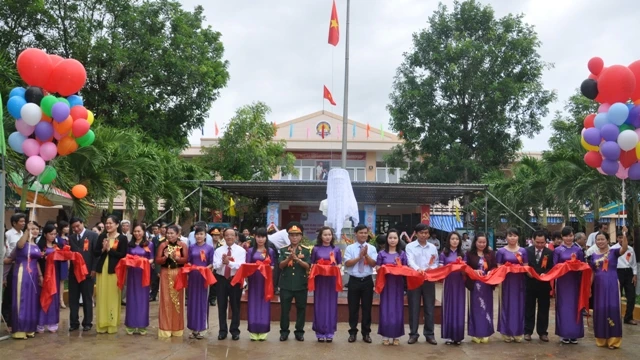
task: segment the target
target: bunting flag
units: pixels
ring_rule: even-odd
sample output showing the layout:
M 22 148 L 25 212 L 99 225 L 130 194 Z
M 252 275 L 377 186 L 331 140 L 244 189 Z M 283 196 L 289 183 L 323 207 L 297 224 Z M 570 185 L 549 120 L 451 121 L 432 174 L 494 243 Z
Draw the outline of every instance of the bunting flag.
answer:
M 369 138 L 370 134 L 370 129 L 371 131 L 370 124 L 367 124 L 366 131 L 366 135 L 367 139 Z
M 309 139 L 310 135 L 310 129 L 308 125 L 307 127 L 307 139 Z
M 323 95 L 324 99 L 327 99 L 330 103 L 330 104 L 335 106 L 336 104 L 336 103 L 333 99 L 331 92 L 329 90 L 326 86 L 324 86 Z
M 236 211 L 235 206 L 236 204 L 234 200 L 230 196 L 229 209 L 229 215 L 233 217 L 236 216 Z
M 455 214 L 456 220 L 457 222 L 461 222 L 459 207 L 460 206 L 456 205 L 455 210 Z
M 380 131 L 381 139 L 384 139 L 384 131 L 383 124 L 381 124 L 380 127 Z
M 272 122 L 272 124 L 274 131 L 274 136 L 278 135 L 277 134 L 278 128 L 275 122 Z
M 219 129 L 217 123 L 217 121 L 214 121 L 214 126 L 215 136 L 217 137 L 219 134 Z
M 354 123 L 352 127 L 352 138 L 355 138 L 356 136 L 356 124 Z
M 336 47 L 339 41 L 339 27 L 337 11 L 336 7 L 335 0 L 333 2 L 333 4 L 331 14 L 330 24 L 328 38 L 328 43 Z
M 290 138 L 294 137 L 293 136 L 293 124 L 290 124 L 289 135 Z

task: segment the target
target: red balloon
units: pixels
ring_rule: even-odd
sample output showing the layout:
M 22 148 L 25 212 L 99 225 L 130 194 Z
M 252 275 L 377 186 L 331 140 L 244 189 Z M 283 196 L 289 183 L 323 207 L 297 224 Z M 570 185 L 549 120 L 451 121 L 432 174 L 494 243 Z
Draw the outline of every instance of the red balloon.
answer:
M 71 116 L 73 120 L 83 119 L 87 119 L 88 115 L 88 111 L 85 107 L 80 105 L 76 105 L 71 108 L 70 112 L 70 116 Z
M 75 138 L 78 138 L 83 136 L 89 131 L 90 127 L 90 125 L 87 120 L 83 119 L 78 119 L 73 122 L 72 129 L 72 133 Z
M 618 102 L 625 103 L 635 90 L 636 84 L 635 74 L 627 67 L 620 65 L 614 65 L 603 70 L 599 76 L 598 83 L 598 90 L 599 94 L 596 100 L 602 103 L 608 103 L 612 104 Z
M 46 89 L 53 92 L 53 89 L 61 95 L 64 96 L 68 96 L 76 93 L 85 85 L 87 77 L 84 66 L 78 61 L 74 59 L 62 59 L 53 69 L 47 83 Z
M 588 151 L 584 156 L 584 160 L 587 165 L 593 168 L 597 168 L 601 166 L 603 160 L 602 157 L 599 152 L 595 151 Z
M 637 155 L 635 149 L 633 149 L 629 151 L 622 151 L 619 159 L 620 163 L 624 168 L 628 168 L 632 165 L 638 161 Z
M 583 123 L 584 124 L 584 128 L 591 128 L 595 126 L 594 122 L 596 115 L 597 114 L 590 114 L 586 116 Z
M 23 80 L 30 86 L 44 87 L 46 84 L 52 72 L 53 66 L 50 58 L 48 54 L 42 50 L 33 48 L 29 48 L 20 53 L 17 59 L 17 70 Z
M 629 65 L 629 67 L 628 67 L 634 75 L 636 82 L 636 87 L 635 89 L 630 96 L 632 101 L 640 100 L 640 60 L 638 60 Z
M 591 73 L 596 76 L 600 74 L 604 67 L 604 62 L 602 58 L 598 57 L 594 57 L 589 60 L 588 64 L 588 68 Z
M 49 57 L 52 63 L 53 68 L 54 67 L 60 62 L 65 59 L 60 56 L 52 54 L 50 54 Z

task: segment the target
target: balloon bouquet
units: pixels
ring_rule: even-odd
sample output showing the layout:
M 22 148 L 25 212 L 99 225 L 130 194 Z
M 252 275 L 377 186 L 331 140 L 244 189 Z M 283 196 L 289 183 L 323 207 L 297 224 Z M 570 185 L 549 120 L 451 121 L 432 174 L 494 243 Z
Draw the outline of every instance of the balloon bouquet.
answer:
M 590 114 L 584 120 L 581 143 L 587 152 L 584 156 L 585 163 L 605 175 L 614 175 L 621 179 L 640 180 L 640 144 L 640 59 L 628 66 L 616 65 L 605 67 L 602 58 L 594 57 L 588 61 L 588 68 L 592 74 L 581 83 L 581 92 L 584 96 L 601 104 L 597 114 Z
M 93 113 L 85 108 L 81 97 L 76 94 L 85 84 L 87 77 L 84 66 L 78 61 L 73 59 L 65 59 L 56 55 L 50 55 L 40 49 L 28 48 L 17 57 L 17 70 L 23 81 L 29 85 L 26 89 L 21 87 L 14 88 L 10 93 L 6 109 L 16 120 L 15 126 L 17 130 L 9 135 L 8 144 L 13 150 L 27 157 L 25 165 L 27 171 L 37 177 L 40 184 L 51 184 L 57 176 L 56 168 L 45 163 L 59 156 L 66 156 L 74 152 L 80 147 L 90 146 L 95 141 L 95 133 L 89 129 L 94 120 Z M 72 188 L 72 194 L 80 199 L 87 195 L 86 186 L 78 184 Z M 56 92 L 60 97 L 53 96 Z

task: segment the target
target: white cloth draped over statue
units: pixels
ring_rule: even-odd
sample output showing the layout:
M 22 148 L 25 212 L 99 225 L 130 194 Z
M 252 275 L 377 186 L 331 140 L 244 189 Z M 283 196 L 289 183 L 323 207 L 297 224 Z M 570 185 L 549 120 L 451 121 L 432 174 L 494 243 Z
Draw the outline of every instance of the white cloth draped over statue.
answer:
M 328 174 L 327 193 L 327 202 L 328 206 L 327 213 L 327 220 L 335 230 L 338 240 L 341 236 L 341 232 L 345 221 L 351 218 L 355 227 L 359 222 L 359 216 L 358 207 L 352 187 L 350 178 L 348 173 L 345 169 L 337 168 L 332 168 Z

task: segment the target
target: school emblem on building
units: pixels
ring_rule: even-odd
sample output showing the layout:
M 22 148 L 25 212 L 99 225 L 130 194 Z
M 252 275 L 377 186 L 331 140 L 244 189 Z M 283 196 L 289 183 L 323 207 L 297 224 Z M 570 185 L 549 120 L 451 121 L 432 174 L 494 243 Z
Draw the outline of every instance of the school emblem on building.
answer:
M 329 136 L 331 133 L 331 125 L 326 121 L 320 121 L 316 126 L 316 131 L 317 135 L 322 137 Z

